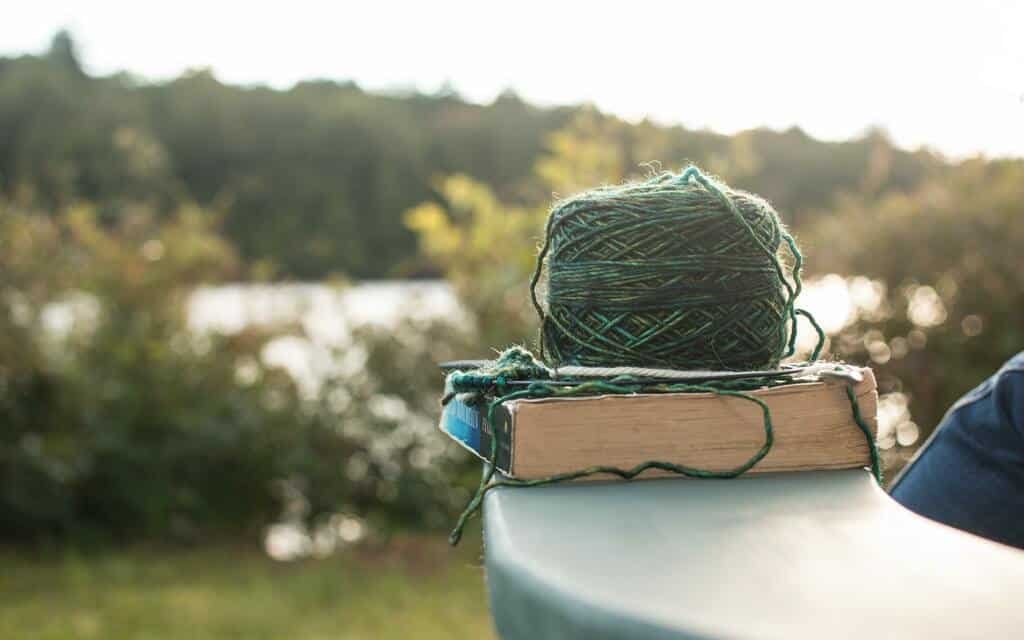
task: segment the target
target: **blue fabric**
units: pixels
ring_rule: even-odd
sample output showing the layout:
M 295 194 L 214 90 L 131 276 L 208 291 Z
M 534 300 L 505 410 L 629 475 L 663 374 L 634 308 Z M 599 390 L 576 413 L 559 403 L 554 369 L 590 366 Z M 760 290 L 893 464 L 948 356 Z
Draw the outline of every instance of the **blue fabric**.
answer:
M 954 404 L 931 437 L 892 488 L 891 495 L 904 506 L 924 516 L 981 536 L 1024 549 L 1024 351 L 1010 360 L 994 375 Z

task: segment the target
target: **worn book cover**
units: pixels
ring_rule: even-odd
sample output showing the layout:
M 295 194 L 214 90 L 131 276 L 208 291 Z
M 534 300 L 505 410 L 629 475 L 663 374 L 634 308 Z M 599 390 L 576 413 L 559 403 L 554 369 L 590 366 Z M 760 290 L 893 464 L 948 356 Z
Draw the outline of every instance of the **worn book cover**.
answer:
M 455 440 L 485 460 L 491 457 L 492 437 L 497 441 L 496 468 L 514 478 L 532 479 L 598 465 L 628 468 L 649 460 L 658 460 L 713 470 L 726 470 L 744 463 L 763 444 L 765 436 L 762 409 L 750 400 L 707 393 L 618 395 L 512 400 L 495 408 L 495 425 L 488 424 L 486 404 L 475 406 L 454 397 L 444 408 L 439 426 Z M 750 393 L 768 403 L 774 427 L 774 444 L 769 454 L 750 472 L 853 468 L 870 465 L 870 451 L 866 437 L 855 421 L 844 381 L 823 380 L 762 389 Z M 852 388 L 862 416 L 873 435 L 877 430 L 877 390 L 871 369 L 860 369 L 864 379 Z M 644 476 L 667 475 L 665 471 L 649 470 Z M 607 479 L 615 476 L 603 475 L 594 479 Z

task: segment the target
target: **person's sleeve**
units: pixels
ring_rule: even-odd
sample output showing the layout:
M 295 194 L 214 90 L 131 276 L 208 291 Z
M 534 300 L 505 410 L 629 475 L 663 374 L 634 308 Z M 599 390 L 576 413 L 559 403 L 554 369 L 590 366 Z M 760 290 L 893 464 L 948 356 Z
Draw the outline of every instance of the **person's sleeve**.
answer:
M 1024 549 L 1024 351 L 1005 364 L 997 373 L 959 400 L 950 410 L 906 470 L 896 481 L 891 491 L 892 497 L 908 508 L 924 516 L 981 536 Z

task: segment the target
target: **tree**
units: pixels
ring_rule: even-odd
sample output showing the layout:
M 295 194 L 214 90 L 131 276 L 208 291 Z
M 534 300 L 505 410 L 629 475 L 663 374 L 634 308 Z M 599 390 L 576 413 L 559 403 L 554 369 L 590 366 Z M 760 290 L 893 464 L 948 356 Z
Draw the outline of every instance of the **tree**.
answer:
M 79 77 L 84 77 L 84 73 L 80 63 L 77 48 L 69 31 L 62 29 L 55 34 L 51 41 L 50 47 L 46 55 L 47 59 L 57 66 L 66 70 Z

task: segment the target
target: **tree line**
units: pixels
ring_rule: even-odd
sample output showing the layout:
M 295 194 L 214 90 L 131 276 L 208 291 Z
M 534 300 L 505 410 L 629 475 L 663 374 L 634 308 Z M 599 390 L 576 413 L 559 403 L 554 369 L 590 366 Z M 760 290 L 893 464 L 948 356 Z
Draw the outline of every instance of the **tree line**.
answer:
M 440 177 L 460 173 L 487 185 L 506 201 L 532 202 L 553 196 L 531 192 L 531 174 L 553 143 L 554 133 L 584 115 L 605 129 L 614 129 L 619 159 L 628 175 L 652 159 L 671 169 L 692 161 L 770 199 L 791 224 L 801 227 L 818 211 L 830 208 L 838 194 L 907 190 L 945 166 L 942 159 L 926 151 L 909 152 L 895 148 L 879 130 L 845 142 L 819 142 L 795 128 L 784 131 L 757 129 L 731 136 L 647 122 L 627 123 L 584 106 L 541 108 L 526 103 L 509 90 L 487 105 L 472 104 L 450 90 L 434 93 L 370 93 L 350 82 L 319 80 L 301 82 L 287 90 L 223 84 L 208 70 L 194 70 L 167 82 L 151 82 L 123 73 L 99 77 L 84 72 L 71 37 L 62 31 L 45 54 L 0 59 L 0 195 L 24 208 L 50 212 L 87 201 L 109 222 L 130 207 L 163 215 L 192 203 L 215 216 L 219 230 L 248 263 L 263 267 L 257 272 L 283 278 L 316 279 L 338 274 L 354 278 L 413 277 L 437 272 L 416 253 L 415 237 L 401 222 L 403 212 L 421 202 L 443 198 L 437 187 Z

